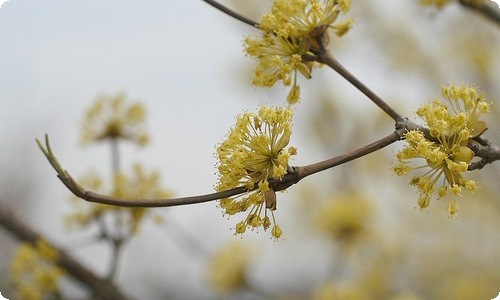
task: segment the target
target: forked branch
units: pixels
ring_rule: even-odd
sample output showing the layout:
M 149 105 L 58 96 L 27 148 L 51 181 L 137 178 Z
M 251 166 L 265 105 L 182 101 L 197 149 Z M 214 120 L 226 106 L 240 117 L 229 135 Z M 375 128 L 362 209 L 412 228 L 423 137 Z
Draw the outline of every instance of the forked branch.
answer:
M 122 199 L 96 193 L 87 190 L 77 183 L 69 173 L 61 166 L 51 148 L 48 136 L 46 134 L 45 139 L 45 147 L 37 138 L 36 142 L 56 172 L 58 177 L 69 190 L 76 196 L 87 201 L 92 202 L 111 205 L 129 207 L 163 207 L 193 204 L 211 201 L 229 197 L 245 193 L 252 190 L 258 188 L 257 184 L 250 190 L 244 187 L 240 187 L 220 192 L 196 196 L 165 199 Z M 275 191 L 283 190 L 298 182 L 302 179 L 313 174 L 329 169 L 374 152 L 401 139 L 405 130 L 406 126 L 401 126 L 392 133 L 378 141 L 324 161 L 304 166 L 290 167 L 288 173 L 280 180 L 269 179 L 269 185 Z
M 192 197 L 188 197 L 167 199 L 140 199 L 130 200 L 118 199 L 86 190 L 74 180 L 70 174 L 61 166 L 53 152 L 50 145 L 48 135 L 45 135 L 45 148 L 37 138 L 36 141 L 38 145 L 56 172 L 58 177 L 69 190 L 76 196 L 90 202 L 129 207 L 158 207 L 175 206 L 200 203 L 219 199 L 241 194 L 247 191 L 244 187 L 240 187 L 226 191 Z

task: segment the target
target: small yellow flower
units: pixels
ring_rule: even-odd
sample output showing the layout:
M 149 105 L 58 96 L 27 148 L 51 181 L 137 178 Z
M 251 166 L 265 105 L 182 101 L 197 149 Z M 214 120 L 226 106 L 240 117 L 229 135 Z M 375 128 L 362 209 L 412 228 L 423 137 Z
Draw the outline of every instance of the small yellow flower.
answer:
M 16 291 L 18 299 L 36 300 L 37 299 L 47 299 L 58 293 L 58 281 L 64 273 L 62 269 L 58 267 L 57 262 L 59 255 L 56 249 L 52 248 L 48 243 L 43 240 L 39 240 L 33 245 L 25 243 L 21 244 L 11 262 L 11 270 L 10 274 L 12 282 Z
M 114 97 L 108 96 L 101 96 L 96 101 L 87 111 L 83 125 L 83 132 L 82 141 L 84 145 L 93 142 L 105 140 L 116 140 L 118 139 L 129 140 L 141 146 L 146 145 L 149 139 L 144 125 L 146 115 L 143 105 L 139 103 L 135 103 L 128 105 L 124 95 L 120 94 Z
M 465 179 L 462 174 L 466 172 L 475 153 L 467 146 L 469 139 L 476 137 L 483 133 L 486 128 L 485 122 L 478 120 L 481 115 L 489 112 L 489 107 L 482 93 L 477 91 L 476 88 L 463 85 L 459 86 L 452 86 L 442 87 L 442 95 L 448 103 L 446 104 L 437 99 L 417 109 L 417 115 L 427 123 L 432 140 L 430 140 L 420 131 L 408 131 L 405 136 L 407 144 L 397 155 L 399 162 L 394 168 L 395 173 L 402 176 L 413 170 L 427 167 L 431 169 L 423 174 L 412 179 L 411 184 L 417 187 L 421 193 L 418 202 L 421 209 L 425 209 L 430 203 L 431 195 L 437 192 L 438 199 L 447 195 L 453 196 L 461 195 L 463 189 L 473 192 L 478 189 L 475 181 Z M 449 215 L 455 215 L 458 211 L 458 204 L 455 199 L 451 199 L 448 208 Z M 415 167 L 410 165 L 410 161 L 418 158 L 424 159 L 425 164 Z
M 290 104 L 296 104 L 300 98 L 300 89 L 297 82 L 297 73 L 301 73 L 307 79 L 311 78 L 311 73 L 314 63 L 310 61 L 304 61 L 302 57 L 306 54 L 313 54 L 329 41 L 327 30 L 330 29 L 339 37 L 345 34 L 353 26 L 353 20 L 347 20 L 335 23 L 339 14 L 347 12 L 350 7 L 350 0 L 275 0 L 272 5 L 271 12 L 263 16 L 258 27 L 263 30 L 263 36 L 259 38 L 255 37 L 248 37 L 245 41 L 246 53 L 258 60 L 258 64 L 254 72 L 253 85 L 271 87 L 278 81 L 282 81 L 286 86 L 293 84 L 287 99 Z
M 290 140 L 292 113 L 291 108 L 281 108 L 261 107 L 257 115 L 252 113 L 245 113 L 237 117 L 236 124 L 230 131 L 226 139 L 217 148 L 219 180 L 216 190 L 221 191 L 243 186 L 250 190 L 257 186 L 257 189 L 235 197 L 221 199 L 219 203 L 225 214 L 232 215 L 249 210 L 247 218 L 236 225 L 236 233 L 241 234 L 245 232 L 247 227 L 252 229 L 261 227 L 265 230 L 271 225 L 271 221 L 267 213 L 268 209 L 271 213 L 273 227 L 271 234 L 277 239 L 281 234 L 281 230 L 276 224 L 273 212 L 276 208 L 276 193 L 269 186 L 269 179 L 281 180 L 286 173 L 290 156 L 296 154 L 296 149 L 292 147 L 286 148 Z

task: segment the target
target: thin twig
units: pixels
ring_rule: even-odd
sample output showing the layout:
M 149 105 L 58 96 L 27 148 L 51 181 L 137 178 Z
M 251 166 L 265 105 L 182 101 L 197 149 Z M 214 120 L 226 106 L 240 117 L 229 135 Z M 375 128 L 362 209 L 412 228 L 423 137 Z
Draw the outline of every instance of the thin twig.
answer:
M 312 59 L 329 66 L 357 88 L 360 91 L 364 94 L 381 109 L 387 114 L 396 122 L 400 122 L 405 119 L 390 106 L 371 90 L 358 79 L 337 61 L 331 54 L 328 50 L 324 50 L 314 56 L 310 57 L 305 57 Z
M 228 15 L 242 22 L 254 27 L 259 28 L 259 24 L 258 23 L 239 14 L 219 3 L 215 1 L 211 0 L 202 0 L 206 3 L 210 5 Z
M 90 202 L 119 206 L 132 207 L 161 207 L 185 205 L 206 202 L 233 196 L 247 192 L 246 187 L 238 187 L 230 190 L 197 196 L 166 199 L 141 199 L 127 200 L 119 199 L 96 193 L 86 190 L 77 183 L 66 170 L 63 169 L 53 152 L 50 146 L 48 135 L 45 135 L 45 148 L 37 138 L 36 141 L 38 145 L 54 169 L 56 170 L 58 177 L 69 190 L 76 196 Z
M 118 268 L 118 263 L 121 256 L 122 251 L 125 240 L 120 238 L 120 239 L 110 241 L 112 246 L 112 252 L 110 261 L 110 265 L 107 277 L 105 278 L 111 282 L 114 278 L 117 272 Z
M 108 281 L 100 278 L 91 271 L 74 259 L 63 250 L 59 248 L 52 243 L 48 242 L 47 239 L 39 234 L 22 222 L 9 210 L 1 205 L 0 206 L 0 225 L 14 236 L 21 241 L 33 244 L 42 239 L 50 246 L 58 251 L 59 255 L 58 256 L 57 265 L 66 271 L 67 274 L 90 289 L 92 294 L 102 299 L 125 300 L 129 298 L 122 293 L 115 285 Z
M 494 6 L 491 2 L 493 1 L 480 1 L 482 2 L 467 0 L 459 0 L 458 2 L 463 6 L 482 15 L 497 25 L 500 25 L 500 9 L 494 7 Z
M 69 173 L 62 168 L 53 152 L 47 134 L 45 137 L 45 148 L 37 138 L 38 145 L 52 166 L 58 174 L 58 177 L 69 190 L 78 197 L 91 202 L 118 206 L 131 207 L 161 207 L 187 205 L 211 201 L 229 197 L 244 193 L 250 191 L 244 187 L 238 187 L 233 189 L 215 193 L 197 196 L 167 199 L 135 199 L 129 200 L 111 197 L 106 195 L 99 194 L 86 190 L 82 187 L 73 179 Z M 403 135 L 405 127 L 400 125 L 393 133 L 373 143 L 347 153 L 322 162 L 300 167 L 291 167 L 291 171 L 284 176 L 282 180 L 269 179 L 269 185 L 276 191 L 283 190 L 298 182 L 302 179 L 310 175 L 350 161 L 368 154 L 380 149 L 400 139 Z M 256 184 L 253 189 L 255 189 L 259 186 Z

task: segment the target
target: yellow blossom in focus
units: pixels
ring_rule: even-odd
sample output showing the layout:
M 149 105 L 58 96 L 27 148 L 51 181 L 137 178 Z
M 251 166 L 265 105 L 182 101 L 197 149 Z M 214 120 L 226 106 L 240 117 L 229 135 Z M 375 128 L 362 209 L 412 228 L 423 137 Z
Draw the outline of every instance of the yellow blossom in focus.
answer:
M 292 113 L 291 108 L 273 108 L 264 106 L 260 108 L 258 114 L 245 113 L 237 117 L 236 124 L 230 131 L 226 139 L 217 148 L 219 181 L 216 187 L 217 191 L 223 191 L 243 186 L 250 190 L 257 186 L 255 190 L 233 197 L 221 199 L 219 203 L 225 214 L 232 215 L 249 210 L 247 217 L 236 225 L 236 234 L 243 234 L 247 228 L 261 228 L 268 229 L 272 224 L 271 233 L 275 239 L 281 237 L 282 231 L 276 224 L 273 212 L 276 208 L 276 192 L 269 187 L 269 179 L 281 180 L 286 173 L 290 156 L 296 154 L 296 149 L 292 147 L 286 148 L 290 140 Z M 271 219 L 267 213 L 268 209 L 271 213 Z
M 250 261 L 251 253 L 249 249 L 240 242 L 232 242 L 225 245 L 215 253 L 208 268 L 208 280 L 211 286 L 217 291 L 221 293 L 229 293 L 246 286 L 246 276 Z
M 297 73 L 301 73 L 307 79 L 311 78 L 311 73 L 314 63 L 310 61 L 303 61 L 303 54 L 313 55 L 329 42 L 328 29 L 338 36 L 342 36 L 352 27 L 353 21 L 349 19 L 340 22 L 336 22 L 338 15 L 347 12 L 350 8 L 350 0 L 275 0 L 271 8 L 271 12 L 263 16 L 258 26 L 263 32 L 262 37 L 248 37 L 245 41 L 246 53 L 258 60 L 258 64 L 254 71 L 253 85 L 271 87 L 278 81 L 282 81 L 286 86 L 293 84 L 287 99 L 290 104 L 296 104 L 300 98 L 300 89 L 297 82 Z
M 363 196 L 352 193 L 342 195 L 338 196 L 331 200 L 323 206 L 319 213 L 315 218 L 316 225 L 323 231 L 329 234 L 340 241 L 347 242 L 353 241 L 366 233 L 367 229 L 367 224 L 372 211 L 372 207 L 369 201 L 365 198 Z
M 43 299 L 50 299 L 58 294 L 58 281 L 63 274 L 62 269 L 57 266 L 57 261 L 59 257 L 59 253 L 46 242 L 42 240 L 38 240 L 35 245 L 24 243 L 20 245 L 11 262 L 11 269 L 10 276 L 18 299 L 34 300 Z
M 473 192 L 478 189 L 475 181 L 466 179 L 463 176 L 475 154 L 467 145 L 469 140 L 482 134 L 486 128 L 485 122 L 478 120 L 481 115 L 489 112 L 489 106 L 484 99 L 484 95 L 475 88 L 463 85 L 459 86 L 452 85 L 442 88 L 442 96 L 446 99 L 446 104 L 437 99 L 417 109 L 417 115 L 426 122 L 432 140 L 428 139 L 421 131 L 410 131 L 405 134 L 406 145 L 397 155 L 399 163 L 393 168 L 397 175 L 404 175 L 411 171 L 427 167 L 431 169 L 420 176 L 413 177 L 411 184 L 417 187 L 420 192 L 418 203 L 422 210 L 429 205 L 432 194 L 436 193 L 438 198 L 460 195 L 463 189 Z M 454 215 L 460 210 L 456 199 L 451 198 L 448 207 L 449 215 Z M 422 158 L 425 164 L 417 166 L 409 165 L 412 160 Z
M 157 218 L 152 214 L 152 210 L 141 207 L 122 207 L 100 204 L 89 204 L 77 199 L 75 203 L 76 207 L 74 212 L 66 216 L 66 223 L 70 226 L 86 226 L 99 219 L 107 214 L 114 214 L 119 216 L 119 223 L 123 230 L 129 234 L 133 234 L 137 233 L 143 221 L 149 216 L 154 219 Z M 169 198 L 172 194 L 160 186 L 160 177 L 158 172 L 147 173 L 140 164 L 135 164 L 131 175 L 121 172 L 115 176 L 112 189 L 109 193 L 110 196 L 125 199 L 152 199 Z M 90 174 L 81 181 L 82 185 L 94 191 L 98 191 L 102 190 L 103 182 L 97 174 Z
M 83 131 L 82 142 L 85 144 L 105 140 L 117 140 L 119 139 L 131 141 L 141 146 L 145 145 L 149 140 L 144 124 L 146 115 L 143 105 L 139 103 L 128 104 L 124 95 L 120 94 L 116 96 L 101 96 L 95 102 L 87 111 L 85 117 L 83 125 Z

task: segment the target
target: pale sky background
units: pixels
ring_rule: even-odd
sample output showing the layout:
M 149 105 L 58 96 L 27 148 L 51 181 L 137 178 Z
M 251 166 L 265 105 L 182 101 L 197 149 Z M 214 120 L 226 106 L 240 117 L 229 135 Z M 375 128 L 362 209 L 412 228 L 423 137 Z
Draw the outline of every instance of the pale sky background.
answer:
M 109 149 L 104 145 L 80 148 L 81 124 L 84 112 L 98 95 L 125 92 L 130 100 L 142 100 L 148 112 L 148 127 L 152 142 L 144 149 L 128 145 L 123 148 L 123 169 L 140 160 L 147 168 L 161 171 L 163 185 L 180 197 L 211 192 L 216 181 L 214 149 L 232 125 L 236 115 L 244 110 L 256 110 L 259 104 L 283 105 L 287 92 L 279 85 L 271 91 L 257 89 L 249 84 L 254 62 L 244 56 L 242 44 L 244 36 L 258 33 L 249 26 L 238 22 L 198 0 L 172 1 L 74 0 L 12 0 L 3 4 L 0 11 L 0 155 L 0 201 L 14 209 L 24 220 L 92 266 L 99 272 L 106 268 L 101 264 L 107 260 L 107 249 L 100 246 L 74 246 L 91 232 L 67 234 L 62 225 L 62 215 L 71 209 L 68 192 L 59 181 L 34 142 L 35 137 L 41 138 L 48 132 L 54 150 L 63 166 L 77 178 L 89 170 L 98 170 L 101 174 L 109 175 Z M 240 218 L 225 219 L 213 202 L 193 206 L 163 209 L 166 221 L 164 226 L 145 226 L 143 234 L 131 242 L 126 250 L 117 280 L 127 293 L 138 298 L 146 294 L 148 299 L 162 299 L 168 296 L 180 299 L 217 298 L 206 285 L 202 277 L 207 256 L 223 242 L 234 238 L 230 229 Z M 288 248 L 303 232 L 287 232 L 288 238 L 278 243 L 269 242 L 267 234 L 244 236 L 249 240 L 261 241 L 266 253 L 252 271 L 271 288 L 299 290 L 325 273 L 320 240 L 306 241 L 302 247 Z M 413 78 L 390 73 L 384 60 L 376 58 L 368 46 L 351 49 L 340 48 L 339 54 L 345 64 L 377 91 L 391 89 L 389 99 L 398 99 L 402 94 L 410 103 L 438 94 L 440 83 L 431 91 L 411 82 Z M 299 148 L 299 154 L 292 164 L 300 165 L 328 158 L 309 138 L 306 125 L 309 107 L 302 102 L 294 121 L 295 133 L 291 143 Z M 349 105 L 361 112 L 367 100 L 327 69 L 315 72 L 318 82 L 303 84 L 303 94 L 334 79 L 336 93 L 357 95 Z M 293 216 L 286 217 L 287 205 L 280 205 L 279 215 L 284 227 L 293 221 Z M 400 0 L 387 1 L 401 14 L 409 13 Z M 192 236 L 203 245 L 202 254 L 186 243 Z M 353 30 L 346 39 L 358 40 L 363 35 Z M 296 190 L 278 196 L 283 204 Z M 451 70 L 448 77 L 451 82 L 460 76 Z M 371 61 L 368 67 L 359 61 L 360 57 Z M 280 280 L 279 274 L 287 274 L 290 280 Z M 457 13 L 457 8 L 451 8 L 444 15 Z M 435 31 L 439 31 L 439 20 L 435 21 Z M 394 124 L 387 121 L 388 133 Z M 295 277 L 300 284 L 290 285 Z M 359 21 L 360 31 L 367 30 Z

